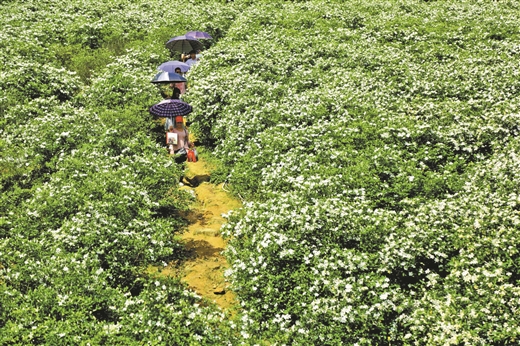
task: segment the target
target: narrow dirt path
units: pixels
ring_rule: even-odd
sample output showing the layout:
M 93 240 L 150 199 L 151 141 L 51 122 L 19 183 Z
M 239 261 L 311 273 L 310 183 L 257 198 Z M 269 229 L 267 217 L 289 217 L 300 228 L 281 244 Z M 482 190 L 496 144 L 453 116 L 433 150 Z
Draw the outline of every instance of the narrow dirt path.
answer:
M 231 196 L 223 190 L 222 185 L 216 185 L 209 183 L 209 167 L 205 161 L 201 160 L 195 163 L 187 163 L 186 177 L 194 181 L 194 187 L 184 186 L 180 189 L 190 189 L 195 191 L 196 200 L 191 209 L 185 216 L 189 223 L 188 230 L 181 237 L 192 256 L 185 262 L 180 272 L 183 281 L 198 294 L 212 301 L 225 310 L 230 310 L 236 303 L 235 296 L 229 289 L 224 277 L 224 271 L 228 268 L 228 264 L 221 252 L 225 249 L 226 243 L 219 233 L 222 224 L 227 221 L 221 215 L 241 206 L 241 202 Z
M 224 190 L 222 185 L 216 185 L 209 183 L 211 165 L 199 157 L 199 162 L 187 162 L 186 176 L 194 182 L 193 186 L 186 185 L 179 188 L 187 190 L 193 190 L 196 200 L 188 212 L 181 214 L 189 223 L 187 232 L 180 236 L 190 255 L 183 263 L 170 263 L 165 269 L 151 266 L 147 268 L 147 272 L 154 275 L 162 275 L 180 278 L 192 289 L 198 294 L 214 302 L 220 307 L 234 315 L 233 307 L 238 305 L 235 297 L 224 277 L 224 272 L 229 266 L 225 258 L 221 253 L 225 249 L 226 243 L 220 235 L 220 228 L 226 221 L 221 215 L 242 206 L 241 202 L 230 195 Z M 190 141 L 195 142 L 195 137 L 190 134 Z M 163 119 L 160 124 L 165 124 Z

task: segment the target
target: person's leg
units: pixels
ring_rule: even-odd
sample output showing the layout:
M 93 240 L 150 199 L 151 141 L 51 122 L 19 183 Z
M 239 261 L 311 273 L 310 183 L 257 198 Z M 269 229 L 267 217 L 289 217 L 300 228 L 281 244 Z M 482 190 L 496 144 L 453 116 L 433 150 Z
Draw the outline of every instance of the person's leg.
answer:
M 185 161 L 186 163 L 187 158 L 186 154 L 184 155 L 176 155 L 175 157 L 175 161 L 178 165 L 182 165 Z
M 185 161 L 186 163 L 187 156 L 185 155 L 178 155 L 175 157 L 175 161 L 177 164 L 182 166 L 183 173 L 180 175 L 179 182 L 182 183 L 183 183 L 184 175 L 184 167 L 183 165 Z

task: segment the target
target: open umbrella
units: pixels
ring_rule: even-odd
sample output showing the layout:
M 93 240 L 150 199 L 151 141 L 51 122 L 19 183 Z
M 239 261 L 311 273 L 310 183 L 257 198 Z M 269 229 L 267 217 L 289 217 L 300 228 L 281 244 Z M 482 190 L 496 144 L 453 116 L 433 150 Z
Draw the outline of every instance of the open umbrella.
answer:
M 184 52 L 188 52 L 192 50 L 201 50 L 203 47 L 202 43 L 197 40 L 197 39 L 183 35 L 174 37 L 167 41 L 166 46 L 170 51 Z
M 149 112 L 153 115 L 160 117 L 168 117 L 183 116 L 188 114 L 192 112 L 192 106 L 187 103 L 182 101 L 178 99 L 172 99 L 165 102 L 161 102 L 150 107 Z
M 175 82 L 187 82 L 187 79 L 180 75 L 176 73 L 172 72 L 158 72 L 154 77 L 151 82 L 152 83 L 156 83 Z
M 169 61 L 160 65 L 157 69 L 160 70 L 167 72 L 175 72 L 175 68 L 180 68 L 181 72 L 184 73 L 188 71 L 190 67 L 189 65 L 180 61 Z
M 201 31 L 190 31 L 185 34 L 186 37 L 189 37 L 197 39 L 212 39 L 212 38 L 208 33 Z

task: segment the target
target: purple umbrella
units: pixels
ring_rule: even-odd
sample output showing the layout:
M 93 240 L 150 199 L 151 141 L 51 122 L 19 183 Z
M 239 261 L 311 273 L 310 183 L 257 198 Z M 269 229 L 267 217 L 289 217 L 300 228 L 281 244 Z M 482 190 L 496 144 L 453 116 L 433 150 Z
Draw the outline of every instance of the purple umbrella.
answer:
M 172 38 L 166 43 L 166 47 L 171 51 L 184 52 L 188 52 L 192 50 L 201 50 L 203 47 L 202 43 L 197 40 L 197 39 L 183 35 L 181 36 L 177 36 Z
M 158 72 L 154 77 L 151 82 L 152 83 L 156 83 L 175 82 L 187 82 L 187 79 L 180 75 L 174 72 Z
M 189 65 L 180 61 L 169 61 L 160 65 L 157 69 L 160 70 L 167 72 L 175 72 L 175 68 L 180 68 L 182 73 L 184 73 L 188 71 L 190 67 Z
M 189 37 L 197 39 L 212 39 L 212 38 L 208 33 L 201 31 L 190 31 L 185 34 L 186 37 Z
M 187 103 L 177 99 L 172 99 L 165 102 L 161 102 L 150 107 L 149 112 L 153 115 L 160 117 L 168 117 L 183 116 L 188 114 L 192 112 L 192 106 Z

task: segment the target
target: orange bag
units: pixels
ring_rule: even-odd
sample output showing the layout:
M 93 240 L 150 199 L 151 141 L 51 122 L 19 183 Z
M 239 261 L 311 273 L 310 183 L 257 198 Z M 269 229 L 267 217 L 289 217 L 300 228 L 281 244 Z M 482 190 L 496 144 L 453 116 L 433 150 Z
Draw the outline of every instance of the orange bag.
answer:
M 189 149 L 187 152 L 187 161 L 190 162 L 197 162 L 197 158 L 194 150 L 193 149 Z

